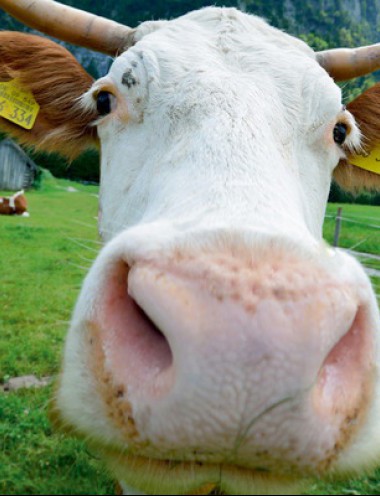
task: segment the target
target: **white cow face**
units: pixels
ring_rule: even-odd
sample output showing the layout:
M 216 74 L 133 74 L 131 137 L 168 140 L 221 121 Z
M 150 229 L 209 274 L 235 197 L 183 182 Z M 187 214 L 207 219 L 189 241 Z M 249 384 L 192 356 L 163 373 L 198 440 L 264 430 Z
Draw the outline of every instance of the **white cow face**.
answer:
M 102 149 L 101 234 L 110 241 L 87 278 L 70 331 L 58 404 L 65 418 L 93 439 L 108 446 L 107 456 L 121 478 L 145 491 L 165 492 L 172 481 L 169 462 L 180 462 L 176 492 L 211 482 L 234 494 L 258 483 L 257 471 L 265 475 L 266 491 L 307 474 L 343 473 L 353 464 L 369 467 L 380 450 L 370 439 L 378 438 L 378 428 L 369 420 L 376 403 L 374 380 L 379 322 L 374 296 L 363 270 L 350 257 L 325 247 L 320 235 L 332 173 L 345 152 L 333 132 L 339 122 L 347 127 L 346 146 L 359 146 L 359 132 L 351 115 L 343 108 L 340 91 L 304 44 L 266 25 L 263 21 L 236 11 L 210 8 L 172 22 L 143 24 L 137 33 L 138 43 L 115 61 L 108 76 L 97 82 L 84 99 L 87 107 L 97 105 L 100 115 L 98 126 Z M 136 479 L 136 464 L 149 474 L 145 480 Z M 368 456 L 361 456 L 371 442 Z M 221 469 L 223 478 L 214 482 Z
M 340 90 L 315 60 L 315 54 L 303 43 L 267 26 L 261 19 L 244 15 L 234 10 L 205 9 L 172 22 L 143 24 L 138 30 L 136 46 L 117 58 L 108 76 L 96 83 L 86 98 L 87 105 L 94 105 L 98 97 L 108 114 L 99 120 L 98 128 L 102 146 L 102 215 L 100 225 L 102 236 L 107 240 L 127 228 L 150 225 L 164 236 L 166 230 L 178 229 L 182 234 L 194 230 L 243 229 L 250 232 L 320 241 L 322 224 L 333 171 L 343 154 L 342 148 L 334 142 L 333 134 L 336 123 L 344 123 L 350 128 L 346 144 L 358 144 L 358 131 L 349 113 L 343 109 Z
M 102 148 L 101 233 L 107 244 L 87 277 L 73 317 L 57 399 L 61 418 L 98 447 L 124 484 L 152 494 L 192 494 L 217 489 L 230 494 L 284 494 L 290 484 L 307 476 L 339 476 L 372 468 L 380 457 L 378 350 L 380 319 L 374 293 L 362 268 L 347 254 L 327 247 L 320 236 L 333 171 L 350 150 L 360 147 L 360 132 L 351 114 L 343 108 L 340 90 L 317 62 L 313 50 L 260 20 L 232 9 L 209 8 L 170 22 L 145 23 L 136 31 L 134 47 L 116 59 L 108 76 L 96 82 L 83 99 L 88 115 L 98 114 L 97 126 Z

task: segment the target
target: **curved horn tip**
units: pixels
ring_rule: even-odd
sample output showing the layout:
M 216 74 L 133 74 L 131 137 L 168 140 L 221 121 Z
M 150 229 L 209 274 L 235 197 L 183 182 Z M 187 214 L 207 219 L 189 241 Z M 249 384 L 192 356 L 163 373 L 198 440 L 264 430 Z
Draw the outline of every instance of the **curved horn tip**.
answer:
M 0 0 L 0 7 L 25 25 L 61 40 L 101 52 L 113 56 L 117 53 L 126 49 L 134 43 L 134 30 L 116 22 L 52 0 Z
M 337 81 L 344 81 L 369 74 L 380 69 L 380 43 L 374 45 L 361 47 L 353 49 L 343 48 L 323 51 L 316 54 L 317 62 Z

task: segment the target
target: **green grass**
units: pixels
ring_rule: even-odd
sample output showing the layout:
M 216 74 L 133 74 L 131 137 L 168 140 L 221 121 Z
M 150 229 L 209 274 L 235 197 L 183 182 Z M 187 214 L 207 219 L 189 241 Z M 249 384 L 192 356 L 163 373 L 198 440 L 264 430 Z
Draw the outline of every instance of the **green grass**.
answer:
M 359 205 L 335 205 L 328 205 L 327 216 L 336 216 L 337 210 L 340 206 L 343 208 L 343 218 L 342 229 L 340 239 L 340 246 L 346 248 L 351 248 L 356 246 L 355 250 L 380 255 L 380 207 L 365 206 Z M 327 218 L 325 223 L 324 234 L 325 238 L 330 242 L 334 240 L 335 218 Z
M 99 248 L 95 218 L 97 214 L 97 189 L 47 178 L 41 191 L 28 193 L 31 218 L 0 217 L 0 244 L 1 248 L 0 271 L 2 278 L 0 286 L 0 383 L 10 377 L 34 374 L 38 376 L 56 375 L 59 369 L 63 345 L 69 319 L 84 276 Z M 0 393 L 0 494 L 112 494 L 114 487 L 113 479 L 105 473 L 102 463 L 95 459 L 81 442 L 53 431 L 47 419 L 47 412 L 52 392 L 50 388 L 6 394 Z M 349 248 L 361 241 L 366 240 L 358 249 L 379 254 L 380 229 L 344 222 L 341 238 L 341 245 Z M 314 485 L 309 494 L 380 494 L 380 474 L 344 484 Z M 344 216 L 366 223 L 380 224 L 380 208 L 344 206 Z M 331 242 L 334 229 L 334 219 L 327 219 L 324 233 Z M 75 193 L 66 191 L 70 185 L 80 190 Z M 329 206 L 328 214 L 333 215 L 337 206 Z
M 43 390 L 21 391 L 7 395 L 0 394 L 0 494 L 113 494 L 114 485 L 105 471 L 102 464 L 87 452 L 86 447 L 80 442 L 69 437 L 52 432 L 47 416 L 47 410 L 52 392 L 50 387 Z
M 89 187 L 49 179 L 41 191 L 28 193 L 31 218 L 0 217 L 0 243 L 1 248 L 0 269 L 2 276 L 0 287 L 0 383 L 11 377 L 34 374 L 40 377 L 58 374 L 64 340 L 73 307 L 84 275 L 99 247 L 96 224 L 98 187 Z M 51 388 L 35 391 L 23 391 L 5 395 L 0 392 L 0 494 L 113 494 L 113 483 L 105 472 L 102 464 L 89 455 L 82 443 L 52 431 L 47 418 L 47 409 L 52 393 Z M 67 191 L 70 186 L 80 190 L 74 194 Z
M 353 205 L 329 205 L 328 207 L 324 230 L 325 239 L 332 243 L 334 238 L 335 222 L 335 217 L 340 206 L 343 208 L 343 218 L 342 227 L 339 244 L 340 247 L 357 251 L 359 252 L 372 254 L 380 256 L 380 207 L 363 206 Z M 363 264 L 369 268 L 380 271 L 380 260 L 366 259 L 359 259 Z M 373 284 L 378 297 L 380 303 L 380 278 L 373 278 Z
M 69 193 L 64 189 L 70 183 L 58 182 L 60 189 L 28 194 L 31 218 L 0 217 L 1 256 L 0 261 L 0 271 L 2 278 L 0 289 L 0 299 L 2 307 L 0 314 L 1 337 L 0 342 L 0 380 L 6 376 L 16 376 L 33 373 L 39 375 L 50 375 L 57 371 L 57 358 L 61 350 L 65 331 L 85 270 L 91 263 L 87 260 L 95 257 L 94 249 L 98 250 L 95 217 L 97 213 L 96 188 L 84 188 L 78 193 Z M 88 248 L 82 247 L 78 243 L 88 246 Z

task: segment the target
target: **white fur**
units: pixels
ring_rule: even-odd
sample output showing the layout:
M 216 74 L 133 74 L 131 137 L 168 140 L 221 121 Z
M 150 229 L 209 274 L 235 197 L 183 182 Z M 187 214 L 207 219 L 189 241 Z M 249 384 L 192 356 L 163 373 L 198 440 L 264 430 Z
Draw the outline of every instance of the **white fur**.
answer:
M 199 252 L 205 247 L 222 246 L 226 239 L 253 248 L 274 239 L 295 253 L 300 252 L 336 273 L 338 278 L 354 287 L 359 286 L 360 300 L 367 301 L 375 328 L 379 328 L 380 321 L 375 298 L 362 268 L 348 256 L 326 248 L 322 239 L 322 227 L 332 174 L 344 152 L 333 141 L 333 127 L 342 118 L 350 121 L 352 129 L 348 144 L 353 148 L 360 146 L 360 134 L 350 114 L 342 109 L 341 92 L 324 70 L 317 64 L 313 51 L 300 41 L 268 26 L 263 20 L 228 9 L 208 8 L 169 22 L 145 23 L 137 31 L 138 44 L 115 60 L 108 76 L 95 83 L 94 88 L 83 98 L 86 106 L 94 105 L 93 95 L 103 88 L 113 88 L 117 100 L 114 112 L 97 123 L 102 146 L 102 169 L 100 230 L 104 239 L 111 242 L 100 257 L 87 279 L 75 313 L 67 344 L 64 372 L 58 402 L 67 420 L 74 423 L 88 435 L 118 444 L 120 437 L 112 424 L 105 418 L 103 405 L 82 358 L 85 332 L 82 321 L 91 319 L 102 295 L 98 292 L 107 276 L 107 270 L 120 256 L 130 265 L 150 255 L 177 249 Z M 367 467 L 380 457 L 380 425 L 376 418 L 379 393 L 378 387 L 367 424 L 348 451 L 336 463 L 337 472 L 350 471 L 353 466 Z M 137 84 L 128 86 L 122 83 L 123 75 L 130 70 Z
M 314 239 L 321 239 L 321 230 L 332 171 L 342 153 L 333 143 L 326 143 L 324 133 L 337 119 L 342 107 L 340 91 L 315 61 L 312 52 L 298 41 L 265 25 L 262 20 L 252 17 L 237 17 L 236 23 L 241 22 L 239 36 L 220 35 L 220 45 L 230 48 L 217 55 L 214 47 L 206 42 L 211 33 L 218 36 L 217 25 L 207 24 L 207 13 L 212 19 L 220 14 L 212 11 L 201 11 L 204 24 L 193 21 L 194 14 L 179 20 L 175 32 L 170 25 L 147 36 L 135 47 L 117 59 L 107 78 L 127 101 L 131 120 L 127 126 L 118 119 L 106 119 L 98 125 L 102 144 L 102 174 L 101 201 L 103 212 L 100 228 L 106 241 L 129 226 L 164 220 L 176 225 L 203 225 L 208 229 L 220 225 L 253 225 L 255 229 L 292 231 L 292 235 L 303 238 L 311 234 Z M 136 61 L 140 87 L 129 89 L 121 85 L 122 74 Z M 236 17 L 235 11 L 224 12 L 226 19 Z M 277 56 L 280 45 L 286 56 Z M 120 163 L 126 163 L 121 174 Z M 138 96 L 143 101 L 136 104 Z

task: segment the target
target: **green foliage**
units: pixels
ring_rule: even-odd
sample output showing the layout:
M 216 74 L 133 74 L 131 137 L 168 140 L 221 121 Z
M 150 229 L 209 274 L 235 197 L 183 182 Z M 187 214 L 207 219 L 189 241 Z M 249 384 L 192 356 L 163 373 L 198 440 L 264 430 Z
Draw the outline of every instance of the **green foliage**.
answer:
M 330 193 L 329 202 L 334 203 L 353 203 L 365 205 L 373 205 L 380 206 L 380 193 L 375 194 L 367 192 L 362 193 L 358 195 L 354 195 L 346 192 L 339 187 L 336 183 L 333 183 L 331 189 Z
M 89 150 L 84 153 L 77 159 L 70 163 L 64 159 L 61 155 L 54 153 L 49 154 L 38 152 L 33 152 L 33 150 L 29 150 L 29 154 L 39 166 L 50 171 L 56 178 L 66 178 L 72 180 L 78 180 L 91 183 L 99 183 L 100 177 L 100 164 L 99 153 L 94 150 Z

